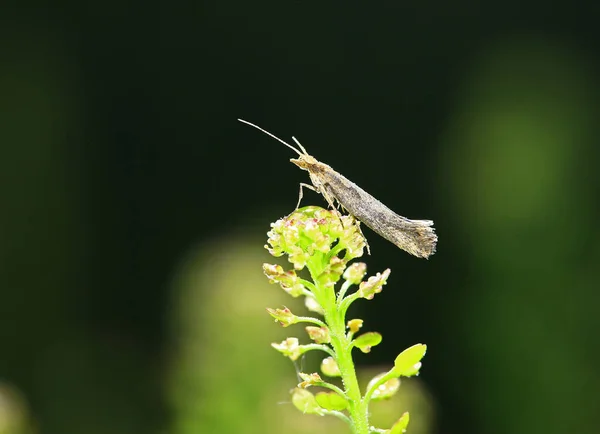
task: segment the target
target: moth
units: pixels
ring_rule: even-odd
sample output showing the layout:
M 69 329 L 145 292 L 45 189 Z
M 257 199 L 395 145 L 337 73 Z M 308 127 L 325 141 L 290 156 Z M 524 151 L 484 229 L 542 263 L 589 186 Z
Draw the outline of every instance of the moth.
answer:
M 436 252 L 437 237 L 431 220 L 412 220 L 398 215 L 381 202 L 326 164 L 311 156 L 295 137 L 291 137 L 300 149 L 296 148 L 269 132 L 245 120 L 238 120 L 259 130 L 282 143 L 297 153 L 300 157 L 289 159 L 292 163 L 304 170 L 308 171 L 312 185 L 301 183 L 297 208 L 303 196 L 303 186 L 321 194 L 330 206 L 335 210 L 336 201 L 353 216 L 384 238 L 409 253 L 420 258 L 427 258 Z

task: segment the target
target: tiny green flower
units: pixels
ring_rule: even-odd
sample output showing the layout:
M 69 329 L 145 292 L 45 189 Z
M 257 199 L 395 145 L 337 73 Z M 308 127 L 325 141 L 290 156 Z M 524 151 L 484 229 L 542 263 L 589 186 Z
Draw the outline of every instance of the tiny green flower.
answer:
M 373 299 L 375 294 L 381 292 L 383 287 L 386 283 L 391 271 L 390 269 L 386 269 L 383 273 L 378 273 L 374 276 L 370 277 L 366 282 L 362 282 L 359 287 L 359 292 L 360 296 L 369 300 Z
M 391 397 L 396 393 L 399 388 L 401 384 L 399 378 L 393 377 L 378 386 L 373 392 L 371 396 L 371 400 L 378 400 L 387 399 Z M 387 375 L 387 373 L 383 373 L 374 377 L 369 383 L 367 387 L 367 390 L 372 388 L 382 377 Z
M 382 340 L 382 335 L 376 332 L 370 332 L 362 334 L 353 341 L 353 345 L 358 348 L 364 353 L 369 353 L 373 347 L 379 344 Z
M 345 271 L 343 275 L 344 279 L 355 285 L 360 283 L 365 275 L 367 267 L 365 263 L 359 262 L 355 262 L 348 267 Z
M 332 274 L 339 276 L 342 276 L 346 268 L 347 261 L 345 261 L 336 256 L 335 256 L 331 258 L 329 263 L 329 267 L 328 267 Z M 338 278 L 337 280 L 339 280 L 339 277 Z
M 345 223 L 344 227 L 348 227 L 345 225 L 351 225 L 349 229 L 345 229 L 340 238 L 340 242 L 345 246 L 346 252 L 344 259 L 347 261 L 360 257 L 363 255 L 366 242 L 359 228 L 359 224 L 352 217 L 348 217 L 347 223 Z
M 351 333 L 355 333 L 359 331 L 363 324 L 363 320 L 361 319 L 353 319 L 349 321 L 348 320 L 347 326 Z
M 308 326 L 305 328 L 311 340 L 317 343 L 322 344 L 330 342 L 330 337 L 329 330 L 325 327 Z
M 278 257 L 287 254 L 289 261 L 293 264 L 295 269 L 299 270 L 304 268 L 309 258 L 318 253 L 327 254 L 337 242 L 341 250 L 345 250 L 344 262 L 346 262 L 363 254 L 365 242 L 357 222 L 350 216 L 340 216 L 336 213 L 319 207 L 308 206 L 297 210 L 288 216 L 279 220 L 271 225 L 271 229 L 268 233 L 268 244 L 265 246 L 272 256 Z
M 318 373 L 314 373 L 308 374 L 300 372 L 298 375 L 303 381 L 297 386 L 300 388 L 305 389 L 310 386 L 317 385 L 318 385 L 324 382 Z
M 278 344 L 274 343 L 271 344 L 273 348 L 280 352 L 285 356 L 289 358 L 293 361 L 297 360 L 301 356 L 303 352 L 301 347 L 297 338 L 292 338 L 290 337 Z
M 270 283 L 279 283 L 282 288 L 293 297 L 304 295 L 305 288 L 300 279 L 294 270 L 288 271 L 287 272 L 279 265 L 265 263 L 263 266 L 263 272 L 268 278 Z
M 330 356 L 322 360 L 320 368 L 322 372 L 326 375 L 330 377 L 339 377 L 341 374 L 338 366 L 334 359 Z
M 312 414 L 323 415 L 324 412 L 323 409 L 317 402 L 314 395 L 310 391 L 303 389 L 299 388 L 295 388 L 292 393 L 292 402 L 295 407 L 299 410 L 306 414 Z
M 309 218 L 304 221 L 303 231 L 303 235 L 309 239 L 310 239 L 310 244 L 306 246 L 309 249 L 323 253 L 328 253 L 331 248 L 331 237 L 327 234 L 328 224 L 327 219 L 314 217 L 313 218 Z
M 275 309 L 267 308 L 267 310 L 272 317 L 284 327 L 294 324 L 298 322 L 298 317 L 291 312 L 288 308 L 280 309 Z

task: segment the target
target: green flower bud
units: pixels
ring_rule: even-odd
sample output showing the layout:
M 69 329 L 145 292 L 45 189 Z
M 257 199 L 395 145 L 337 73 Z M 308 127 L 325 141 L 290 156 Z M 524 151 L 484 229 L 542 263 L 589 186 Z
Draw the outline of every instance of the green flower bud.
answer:
M 320 368 L 322 372 L 326 375 L 330 377 L 340 377 L 341 375 L 339 368 L 336 361 L 331 356 L 322 360 Z
M 386 269 L 383 273 L 378 273 L 374 276 L 370 277 L 366 282 L 362 282 L 359 287 L 359 292 L 360 296 L 369 300 L 373 299 L 375 294 L 381 292 L 383 285 L 385 285 L 390 274 L 390 269 Z
M 345 247 L 346 251 L 345 260 L 349 261 L 355 258 L 363 256 L 366 241 L 360 229 L 359 223 L 351 216 L 343 216 L 342 221 L 344 229 L 340 237 L 340 243 Z
M 295 388 L 292 393 L 292 402 L 295 407 L 302 412 L 306 414 L 312 414 L 323 415 L 324 411 L 317 402 L 314 395 L 310 391 L 304 390 L 306 389 Z
M 364 353 L 369 353 L 371 350 L 371 348 L 379 344 L 382 340 L 382 335 L 376 332 L 369 332 L 363 334 L 358 337 L 353 341 L 353 345 L 358 348 Z
M 298 322 L 298 317 L 291 312 L 288 308 L 280 309 L 275 309 L 267 308 L 267 310 L 272 317 L 284 327 L 294 324 Z
M 345 271 L 343 275 L 344 279 L 354 284 L 359 284 L 362 280 L 366 273 L 367 268 L 365 263 L 359 262 L 355 262 L 348 267 Z
M 399 378 L 391 378 L 382 384 L 377 387 L 373 392 L 371 396 L 371 400 L 379 400 L 391 398 L 398 390 L 401 384 Z M 383 373 L 376 376 L 368 383 L 367 390 L 369 390 L 384 376 L 388 373 Z
M 329 267 L 328 267 L 332 274 L 336 275 L 338 276 L 336 280 L 337 282 L 342 275 L 343 274 L 346 267 L 347 261 L 343 260 L 336 256 L 335 256 L 330 259 Z
M 293 270 L 287 272 L 279 265 L 265 263 L 263 266 L 263 272 L 268 278 L 270 283 L 279 283 L 282 289 L 294 297 L 304 295 L 305 288 L 300 279 Z
M 317 343 L 322 344 L 330 342 L 330 337 L 329 330 L 325 327 L 308 326 L 305 328 L 311 340 L 315 341 Z
M 270 254 L 277 257 L 287 253 L 289 260 L 297 270 L 304 268 L 308 259 L 317 253 L 326 254 L 330 251 L 333 245 L 339 245 L 346 252 L 343 262 L 330 264 L 334 267 L 338 265 L 335 271 L 340 273 L 346 261 L 362 255 L 365 244 L 365 240 L 360 231 L 358 223 L 350 216 L 340 216 L 336 213 L 319 207 L 310 206 L 297 210 L 288 216 L 271 224 L 271 229 L 268 233 L 268 243 L 266 247 Z
M 303 352 L 301 347 L 297 338 L 287 338 L 287 339 L 278 344 L 274 343 L 271 344 L 273 348 L 280 352 L 285 356 L 290 358 L 293 361 L 297 360 L 301 356 Z
M 300 388 L 305 389 L 310 386 L 318 385 L 324 381 L 321 378 L 318 373 L 314 373 L 308 374 L 300 372 L 298 375 L 303 381 L 297 386 Z
M 355 333 L 359 331 L 363 324 L 363 320 L 361 319 L 352 319 L 347 322 L 347 326 L 350 331 L 350 332 Z

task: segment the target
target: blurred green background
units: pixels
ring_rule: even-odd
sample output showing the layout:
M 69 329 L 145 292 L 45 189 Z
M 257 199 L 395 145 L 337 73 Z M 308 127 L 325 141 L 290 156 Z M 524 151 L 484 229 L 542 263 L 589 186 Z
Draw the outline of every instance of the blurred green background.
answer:
M 299 414 L 289 403 L 289 391 L 297 382 L 293 365 L 269 347 L 269 343 L 303 331 L 277 328 L 263 309 L 267 306 L 301 308 L 262 276 L 260 264 L 269 258 L 263 248 L 269 223 L 294 210 L 299 182 L 308 182 L 307 174 L 289 163 L 291 150 L 235 120 L 240 116 L 288 140 L 294 134 L 310 152 L 407 217 L 434 219 L 439 237 L 438 253 L 428 261 L 415 259 L 366 230 L 373 256 L 366 259 L 371 273 L 390 267 L 393 272 L 384 292 L 352 314 L 366 318 L 365 329 L 383 332 L 384 342 L 369 355 L 356 355 L 363 373 L 385 369 L 402 349 L 420 341 L 430 346 L 419 379 L 405 382 L 405 395 L 387 406 L 395 417 L 410 408 L 413 434 L 538 433 L 597 433 L 600 389 L 599 193 L 599 5 L 591 2 L 474 2 L 200 1 L 176 0 L 172 2 L 74 2 L 5 4 L 0 17 L 0 434 L 251 433 L 347 432 L 338 422 Z M 320 196 L 307 191 L 303 204 L 326 205 Z

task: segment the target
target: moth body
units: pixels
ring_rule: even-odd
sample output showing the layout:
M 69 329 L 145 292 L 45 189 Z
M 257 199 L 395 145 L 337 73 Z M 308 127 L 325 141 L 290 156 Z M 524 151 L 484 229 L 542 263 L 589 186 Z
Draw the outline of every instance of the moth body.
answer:
M 304 170 L 308 171 L 310 179 L 315 191 L 323 195 L 328 204 L 334 209 L 336 201 L 352 215 L 381 236 L 412 255 L 422 258 L 427 258 L 435 252 L 437 240 L 432 220 L 413 220 L 400 216 L 371 195 L 326 164 L 319 161 L 308 153 L 300 143 L 294 138 L 295 142 L 300 146 L 300 151 L 272 134 L 253 124 L 239 120 L 262 131 L 294 150 L 300 157 L 289 160 L 294 164 Z

